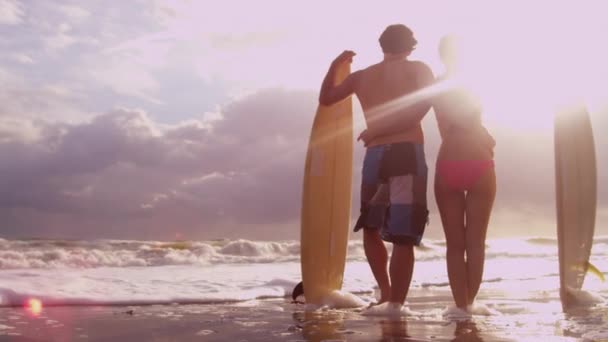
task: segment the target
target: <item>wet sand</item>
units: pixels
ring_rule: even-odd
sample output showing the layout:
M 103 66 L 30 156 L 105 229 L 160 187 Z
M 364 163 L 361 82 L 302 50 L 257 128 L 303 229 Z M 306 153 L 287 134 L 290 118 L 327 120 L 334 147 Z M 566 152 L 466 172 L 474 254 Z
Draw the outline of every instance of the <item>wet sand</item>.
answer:
M 411 310 L 427 312 L 423 317 L 414 316 L 400 317 L 364 316 L 361 309 L 333 310 L 306 312 L 304 306 L 290 303 L 282 298 L 229 304 L 185 305 L 162 305 L 123 307 L 47 307 L 37 316 L 27 310 L 19 308 L 0 308 L 0 341 L 323 341 L 537 341 L 541 340 L 560 341 L 579 341 L 584 332 L 573 333 L 564 328 L 560 317 L 543 317 L 536 315 L 528 317 L 524 315 L 475 316 L 470 320 L 459 322 L 448 320 L 441 316 L 442 308 L 430 308 L 425 301 L 411 303 Z

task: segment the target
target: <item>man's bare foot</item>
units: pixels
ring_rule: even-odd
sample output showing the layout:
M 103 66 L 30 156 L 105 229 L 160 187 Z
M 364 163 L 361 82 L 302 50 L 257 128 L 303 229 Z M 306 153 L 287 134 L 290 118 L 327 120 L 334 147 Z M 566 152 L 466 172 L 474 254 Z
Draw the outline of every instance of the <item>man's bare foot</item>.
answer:
M 375 302 L 371 302 L 368 307 L 368 308 L 371 307 L 375 306 L 388 302 L 388 298 L 386 299 L 382 299 L 382 297 L 379 301 Z

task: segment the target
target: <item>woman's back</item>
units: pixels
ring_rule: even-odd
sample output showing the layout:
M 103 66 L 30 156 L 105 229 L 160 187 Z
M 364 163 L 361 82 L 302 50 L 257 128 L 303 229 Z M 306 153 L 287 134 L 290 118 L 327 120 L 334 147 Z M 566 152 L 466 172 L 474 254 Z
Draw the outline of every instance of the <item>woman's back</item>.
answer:
M 446 90 L 437 95 L 433 103 L 435 113 L 442 140 L 438 159 L 451 160 L 485 160 L 493 158 L 493 149 L 495 142 L 482 123 L 481 116 L 482 109 L 479 101 L 472 93 L 456 80 L 443 77 L 439 82 L 445 82 Z

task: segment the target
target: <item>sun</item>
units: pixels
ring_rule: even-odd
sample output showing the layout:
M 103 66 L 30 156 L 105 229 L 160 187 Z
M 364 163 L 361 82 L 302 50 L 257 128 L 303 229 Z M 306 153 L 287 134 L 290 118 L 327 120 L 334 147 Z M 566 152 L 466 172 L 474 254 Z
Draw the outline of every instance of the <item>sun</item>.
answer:
M 461 69 L 460 78 L 478 97 L 484 109 L 484 118 L 488 123 L 520 129 L 547 129 L 552 127 L 554 115 L 562 108 L 583 102 L 589 106 L 598 107 L 606 104 L 605 82 L 608 72 L 605 61 L 608 56 L 608 50 L 602 48 L 600 22 L 593 15 L 593 11 L 581 5 L 553 7 L 550 14 L 539 18 L 539 13 L 545 13 L 548 8 L 531 8 L 521 14 L 512 8 L 501 10 L 505 13 L 489 12 L 484 18 L 449 32 L 459 37 L 459 51 L 458 61 Z

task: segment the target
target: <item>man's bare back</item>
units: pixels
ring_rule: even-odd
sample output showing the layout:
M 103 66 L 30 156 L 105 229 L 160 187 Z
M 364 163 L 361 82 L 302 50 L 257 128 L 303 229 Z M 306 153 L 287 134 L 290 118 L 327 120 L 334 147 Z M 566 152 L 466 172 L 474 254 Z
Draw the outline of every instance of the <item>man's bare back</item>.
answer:
M 411 95 L 424 88 L 432 83 L 432 74 L 426 65 L 420 62 L 410 61 L 403 59 L 384 58 L 386 60 L 353 74 L 358 80 L 355 92 L 362 106 L 369 132 L 374 133 L 371 140 L 367 142 L 368 146 L 387 144 L 399 142 L 410 142 L 423 143 L 424 139 L 420 121 L 430 108 L 430 104 L 422 105 L 416 102 L 410 104 Z
M 363 108 L 367 126 L 367 130 L 361 134 L 360 139 L 364 140 L 366 146 L 371 146 L 401 142 L 407 142 L 424 143 L 423 135 L 420 123 L 426 113 L 430 110 L 431 102 L 427 99 L 414 95 L 419 91 L 431 85 L 434 80 L 431 70 L 423 62 L 406 60 L 409 53 L 385 55 L 384 60 L 365 69 L 352 73 L 340 84 L 334 87 L 331 83 L 337 65 L 349 62 L 355 54 L 351 51 L 345 51 L 335 59 L 324 81 L 320 96 L 320 103 L 328 105 L 336 102 L 352 94 L 356 94 Z

